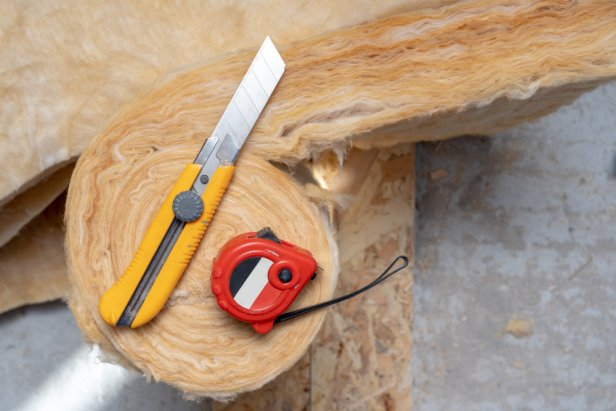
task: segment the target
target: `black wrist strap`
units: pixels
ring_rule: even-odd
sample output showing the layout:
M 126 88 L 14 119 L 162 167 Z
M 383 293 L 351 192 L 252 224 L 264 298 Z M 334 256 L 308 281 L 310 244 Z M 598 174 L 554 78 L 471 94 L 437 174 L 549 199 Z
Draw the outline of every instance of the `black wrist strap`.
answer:
M 370 283 L 365 286 L 345 295 L 320 303 L 306 307 L 297 310 L 284 313 L 280 315 L 275 319 L 275 323 L 283 322 L 296 317 L 333 305 L 354 297 L 366 291 L 379 284 L 385 280 L 408 266 L 409 260 L 407 256 L 401 255 L 392 261 L 388 267 L 377 277 Z M 398 264 L 401 260 L 401 265 Z

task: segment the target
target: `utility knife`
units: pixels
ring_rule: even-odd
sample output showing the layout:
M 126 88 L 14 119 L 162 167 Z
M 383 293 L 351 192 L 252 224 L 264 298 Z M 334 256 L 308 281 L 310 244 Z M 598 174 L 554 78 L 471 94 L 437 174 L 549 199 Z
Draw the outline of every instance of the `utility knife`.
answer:
M 234 164 L 243 145 L 277 85 L 285 70 L 285 64 L 271 40 L 268 36 L 257 53 L 248 70 L 210 137 L 206 141 L 193 162 L 187 165 L 168 195 L 150 225 L 132 261 L 124 273 L 110 289 L 100 298 L 99 311 L 104 321 L 113 326 L 126 326 L 135 328 L 145 324 L 154 318 L 164 306 L 197 249 L 232 178 L 235 168 Z

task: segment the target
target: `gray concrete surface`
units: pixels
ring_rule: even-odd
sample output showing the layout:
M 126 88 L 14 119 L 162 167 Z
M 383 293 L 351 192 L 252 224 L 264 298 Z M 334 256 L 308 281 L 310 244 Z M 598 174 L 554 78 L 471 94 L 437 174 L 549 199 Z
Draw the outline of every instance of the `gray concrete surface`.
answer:
M 513 129 L 494 139 L 465 138 L 418 147 L 418 197 L 414 332 L 414 406 L 416 410 L 616 410 L 616 266 L 616 117 L 616 85 L 609 85 L 587 95 L 573 105 L 535 123 Z M 87 348 L 68 309 L 60 302 L 18 309 L 0 316 L 0 410 L 184 410 L 209 409 L 208 403 L 197 404 L 184 400 L 176 390 L 163 384 L 149 383 L 139 375 L 99 361 L 97 351 Z M 514 315 L 534 323 L 534 331 L 527 338 L 516 338 L 502 331 Z M 430 172 L 444 169 L 448 176 L 438 180 L 430 179 Z
M 582 97 L 574 104 L 536 122 L 504 132 L 493 138 L 466 137 L 418 147 L 414 335 L 414 406 L 417 411 L 452 410 L 616 410 L 616 84 L 610 84 Z M 503 331 L 511 318 L 524 319 L 530 335 L 518 338 Z
M 84 342 L 70 311 L 61 301 L 17 309 L 0 316 L 0 410 L 5 411 L 46 411 L 161 410 L 187 411 L 208 409 L 208 403 L 198 404 L 185 400 L 176 389 L 161 383 L 149 383 L 141 376 L 134 372 L 129 372 L 118 366 L 101 362 L 98 350 L 89 348 Z

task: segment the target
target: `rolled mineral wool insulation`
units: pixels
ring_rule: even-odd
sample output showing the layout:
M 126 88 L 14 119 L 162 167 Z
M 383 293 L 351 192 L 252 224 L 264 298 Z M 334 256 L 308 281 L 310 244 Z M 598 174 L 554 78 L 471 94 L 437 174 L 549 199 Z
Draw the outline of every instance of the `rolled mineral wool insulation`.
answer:
M 180 66 L 206 60 L 221 54 L 258 46 L 266 35 L 271 35 L 279 46 L 327 31 L 356 24 L 400 12 L 447 3 L 454 0 L 337 0 L 305 0 L 289 2 L 285 0 L 219 1 L 142 3 L 136 2 L 102 2 L 95 0 L 71 0 L 67 1 L 31 0 L 4 3 L 0 15 L 0 118 L 0 202 L 34 184 L 46 170 L 80 154 L 91 140 L 118 109 L 134 98 L 161 75 Z
M 162 380 L 194 395 L 222 398 L 258 388 L 294 364 L 304 353 L 317 331 L 325 313 L 321 312 L 280 325 L 266 335 L 257 334 L 250 326 L 234 319 L 219 308 L 209 288 L 212 261 L 224 243 L 237 234 L 271 226 L 278 235 L 311 251 L 323 269 L 317 281 L 313 281 L 303 290 L 294 306 L 298 307 L 328 299 L 333 293 L 337 277 L 336 248 L 323 218 L 290 177 L 264 160 L 244 152 L 240 157 L 235 175 L 200 246 L 163 311 L 151 322 L 137 329 L 113 328 L 103 322 L 98 313 L 98 302 L 105 290 L 114 283 L 130 262 L 150 221 L 185 164 L 192 160 L 199 147 L 195 140 L 185 138 L 162 124 L 155 131 L 142 119 L 132 117 L 128 123 L 120 116 L 80 158 L 69 189 L 66 243 L 71 289 L 70 305 L 87 340 L 98 343 L 121 363 L 130 364 L 157 380 Z
M 501 0 L 496 7 L 495 1 L 470 1 L 432 10 L 417 11 L 382 19 L 297 42 L 281 51 L 288 67 L 274 99 L 269 103 L 247 143 L 248 149 L 262 158 L 293 164 L 328 149 L 343 150 L 352 144 L 365 148 L 393 146 L 401 142 L 445 138 L 467 133 L 486 134 L 547 113 L 572 100 L 582 92 L 616 77 L 616 2 L 600 0 L 577 2 L 540 1 L 531 3 Z M 206 125 L 225 108 L 254 53 L 252 49 L 176 71 L 163 78 L 124 113 L 148 111 L 148 121 L 166 122 L 166 113 L 199 110 L 201 116 L 182 123 L 184 135 L 191 133 L 195 139 L 210 131 Z
M 34 186 L 21 193 L 2 207 L 0 209 L 0 248 L 18 234 L 20 230 L 52 203 L 58 196 L 66 190 L 75 163 L 70 163 L 53 172 L 49 177 L 44 179 Z
M 45 302 L 66 297 L 68 292 L 68 278 L 63 249 L 64 236 L 63 223 L 65 196 L 61 195 L 57 199 L 22 229 L 20 233 L 0 249 L 0 313 L 4 312 L 23 305 Z

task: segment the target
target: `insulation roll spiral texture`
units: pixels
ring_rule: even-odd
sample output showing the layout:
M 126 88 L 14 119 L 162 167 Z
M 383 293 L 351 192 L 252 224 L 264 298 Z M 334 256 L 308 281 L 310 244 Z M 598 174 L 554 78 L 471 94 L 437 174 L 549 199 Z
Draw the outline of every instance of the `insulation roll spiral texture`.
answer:
M 295 303 L 297 307 L 324 300 L 332 295 L 336 281 L 334 250 L 330 236 L 315 206 L 310 203 L 290 177 L 263 160 L 247 154 L 240 157 L 234 178 L 204 239 L 165 308 L 153 321 L 137 329 L 112 328 L 99 319 L 97 307 L 101 295 L 122 273 L 132 258 L 148 224 L 183 167 L 200 148 L 197 140 L 184 138 L 182 129 L 183 115 L 168 115 L 168 120 L 147 122 L 148 112 L 132 113 L 118 119 L 79 160 L 69 191 L 67 206 L 67 252 L 72 290 L 70 305 L 87 339 L 100 345 L 119 362 L 132 365 L 157 380 L 163 380 L 193 395 L 221 398 L 259 387 L 290 367 L 305 352 L 324 316 L 322 312 L 279 325 L 266 336 L 258 334 L 248 325 L 235 320 L 219 308 L 210 289 L 212 260 L 222 245 L 236 235 L 270 225 L 279 236 L 312 251 L 323 270 L 302 292 Z

